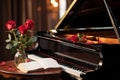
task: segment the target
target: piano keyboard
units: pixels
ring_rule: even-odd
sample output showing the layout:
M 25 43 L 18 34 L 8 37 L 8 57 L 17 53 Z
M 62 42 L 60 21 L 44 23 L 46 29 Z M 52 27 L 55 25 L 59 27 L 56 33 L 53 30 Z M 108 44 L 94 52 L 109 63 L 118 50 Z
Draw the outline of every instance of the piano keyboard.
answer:
M 63 69 L 65 72 L 70 74 L 70 75 L 78 80 L 82 80 L 82 77 L 81 79 L 80 74 L 86 74 L 82 72 L 83 71 L 77 70 L 75 69 L 61 64 L 59 64 Z M 28 57 L 29 58 L 36 61 L 44 57 L 37 56 L 33 54 L 29 54 Z
M 70 75 L 78 80 L 82 80 L 82 77 L 81 79 L 80 74 L 83 74 L 83 72 L 79 70 L 77 70 L 73 68 L 68 67 L 64 65 L 61 65 L 61 66 L 64 70 L 66 72 L 70 74 Z

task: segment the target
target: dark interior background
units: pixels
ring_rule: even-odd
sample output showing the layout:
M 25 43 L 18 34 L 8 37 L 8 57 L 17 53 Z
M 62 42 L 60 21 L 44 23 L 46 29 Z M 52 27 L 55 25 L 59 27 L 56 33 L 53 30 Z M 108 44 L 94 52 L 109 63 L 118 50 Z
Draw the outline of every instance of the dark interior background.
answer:
M 7 34 L 6 30 L 7 31 L 5 27 L 5 23 L 9 20 L 11 19 L 16 21 L 16 23 L 17 27 L 24 23 L 26 19 L 30 19 L 34 20 L 35 24 L 34 33 L 36 36 L 36 32 L 41 31 L 47 31 L 55 26 L 59 19 L 59 6 L 57 7 L 53 7 L 51 3 L 50 4 L 50 0 L 0 0 L 0 50 L 1 48 L 0 55 L 0 60 L 6 60 L 13 59 L 13 55 L 15 54 L 11 54 L 11 51 L 10 50 L 6 50 L 5 48 L 6 44 L 5 41 L 7 38 Z M 69 4 L 73 1 L 71 0 L 67 0 L 67 4 L 69 7 Z M 55 0 L 58 2 L 59 2 L 59 0 Z

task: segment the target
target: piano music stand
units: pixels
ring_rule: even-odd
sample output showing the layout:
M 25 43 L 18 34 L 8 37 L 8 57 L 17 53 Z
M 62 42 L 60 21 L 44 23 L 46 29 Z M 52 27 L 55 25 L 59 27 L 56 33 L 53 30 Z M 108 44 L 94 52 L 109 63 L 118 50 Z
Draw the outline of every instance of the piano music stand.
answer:
M 31 79 L 30 80 L 32 79 L 39 80 L 53 80 L 54 79 L 59 80 L 60 79 L 60 75 L 62 71 L 62 68 L 47 69 L 43 71 L 32 72 L 28 73 L 24 73 L 17 69 L 15 65 L 14 66 L 14 61 L 12 60 L 9 61 L 8 62 L 7 60 L 6 65 L 2 66 L 0 66 L 0 75 L 1 75 L 5 78 L 16 78 L 18 80 L 22 80 L 22 79 L 27 80 Z M 11 68 L 16 70 L 12 70 L 8 69 L 8 67 L 13 67 Z

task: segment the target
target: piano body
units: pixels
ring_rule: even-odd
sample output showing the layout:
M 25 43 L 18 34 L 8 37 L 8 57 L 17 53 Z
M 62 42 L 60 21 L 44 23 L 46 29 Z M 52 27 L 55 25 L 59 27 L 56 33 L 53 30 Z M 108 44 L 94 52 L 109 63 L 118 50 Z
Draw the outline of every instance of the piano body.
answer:
M 63 66 L 64 71 L 61 75 L 62 79 L 65 80 L 83 80 L 102 80 L 106 78 L 107 79 L 115 79 L 120 77 L 116 75 L 119 69 L 119 56 L 120 52 L 119 37 L 120 30 L 118 25 L 120 22 L 119 23 L 115 20 L 120 20 L 120 2 L 119 0 L 73 0 L 73 1 L 68 9 L 64 15 L 57 24 L 54 29 L 45 32 L 41 31 L 40 30 L 37 34 L 38 38 L 38 46 L 34 51 L 33 49 L 32 53 L 40 57 L 51 57 L 57 60 L 61 66 L 62 68 Z M 87 40 L 93 42 L 89 44 L 81 41 L 76 42 L 72 42 L 72 41 L 66 39 L 66 37 L 79 33 L 80 34 L 86 34 Z

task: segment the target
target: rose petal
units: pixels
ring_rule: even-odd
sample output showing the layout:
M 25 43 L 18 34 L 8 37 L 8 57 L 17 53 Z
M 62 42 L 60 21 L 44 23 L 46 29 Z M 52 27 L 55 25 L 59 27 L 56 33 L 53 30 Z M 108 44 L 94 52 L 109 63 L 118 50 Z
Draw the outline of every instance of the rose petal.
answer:
M 12 68 L 12 71 L 16 71 L 16 69 L 14 68 Z
M 12 70 L 12 67 L 10 66 L 9 65 L 8 70 Z
M 29 58 L 25 61 L 30 62 L 31 60 Z
M 6 62 L 4 61 L 3 60 L 0 64 L 2 66 L 6 65 Z
M 16 69 L 11 66 L 9 66 L 8 69 L 10 71 L 16 71 Z

